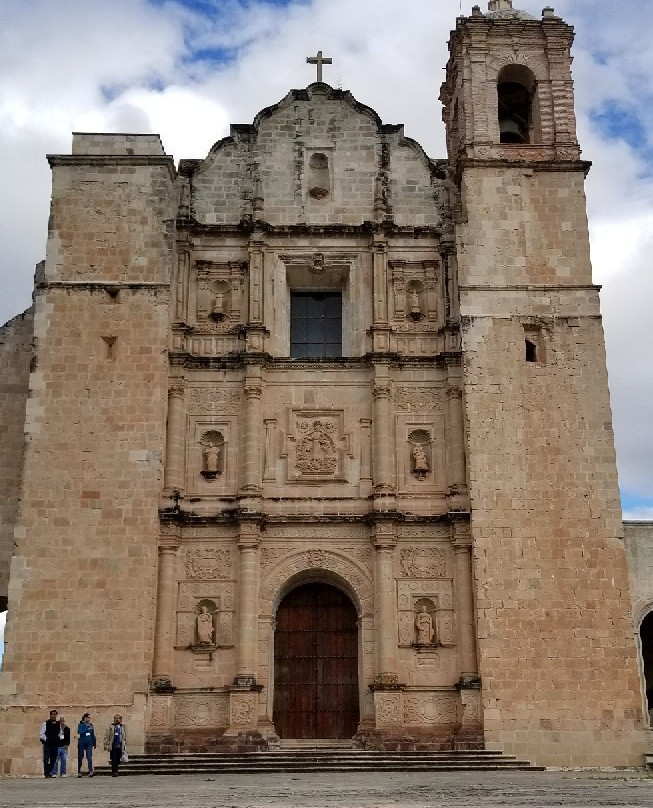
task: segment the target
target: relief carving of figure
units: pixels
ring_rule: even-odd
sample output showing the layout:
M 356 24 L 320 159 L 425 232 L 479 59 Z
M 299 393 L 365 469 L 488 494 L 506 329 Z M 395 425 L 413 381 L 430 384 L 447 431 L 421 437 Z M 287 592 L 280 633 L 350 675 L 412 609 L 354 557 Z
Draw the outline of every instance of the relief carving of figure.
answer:
M 208 612 L 207 606 L 202 605 L 196 619 L 197 640 L 199 645 L 209 645 L 213 644 L 214 634 L 213 615 Z
M 424 603 L 415 617 L 416 639 L 416 643 L 419 645 L 427 645 L 432 644 L 434 632 L 433 627 L 433 621 L 431 616 L 428 612 Z
M 204 450 L 204 470 L 211 473 L 218 473 L 220 470 L 220 458 L 221 452 L 219 446 L 209 445 Z
M 306 474 L 316 473 L 331 474 L 337 469 L 337 454 L 334 442 L 330 434 L 334 429 L 333 424 L 317 420 L 311 423 L 301 424 L 299 428 L 305 433 L 297 446 L 297 467 L 300 472 Z

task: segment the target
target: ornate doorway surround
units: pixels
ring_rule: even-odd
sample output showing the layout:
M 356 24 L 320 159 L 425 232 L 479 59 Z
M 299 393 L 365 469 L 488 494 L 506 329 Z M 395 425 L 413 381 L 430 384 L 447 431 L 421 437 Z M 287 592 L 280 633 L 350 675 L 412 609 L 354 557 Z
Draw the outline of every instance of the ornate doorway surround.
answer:
M 276 730 L 281 738 L 329 739 L 350 738 L 356 733 L 359 721 L 358 650 L 357 613 L 349 598 L 336 587 L 322 583 L 310 583 L 298 586 L 285 596 L 277 611 L 274 647 L 274 702 L 273 719 Z

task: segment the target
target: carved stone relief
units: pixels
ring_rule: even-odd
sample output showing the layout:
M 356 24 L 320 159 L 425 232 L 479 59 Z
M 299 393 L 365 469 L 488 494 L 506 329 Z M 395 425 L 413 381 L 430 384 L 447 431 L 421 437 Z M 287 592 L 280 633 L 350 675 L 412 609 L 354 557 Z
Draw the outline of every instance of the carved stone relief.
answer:
M 213 547 L 201 547 L 186 550 L 185 565 L 186 578 L 193 580 L 203 580 L 228 579 L 232 577 L 232 571 L 231 550 Z
M 244 693 L 242 694 L 232 694 L 230 701 L 230 723 L 232 726 L 253 727 L 256 725 L 257 717 L 257 693 Z
M 171 711 L 171 696 L 150 696 L 149 729 L 159 729 L 164 728 L 170 725 Z
M 465 726 L 471 725 L 476 726 L 481 723 L 482 718 L 481 699 L 481 694 L 479 690 L 461 689 L 460 696 L 462 707 L 462 725 Z
M 261 583 L 261 612 L 271 614 L 273 611 L 275 598 L 281 590 L 285 582 L 297 575 L 311 569 L 319 569 L 331 572 L 348 582 L 351 587 L 356 593 L 360 602 L 363 614 L 372 613 L 372 585 L 371 576 L 368 569 L 363 568 L 353 561 L 334 552 L 323 550 L 296 552 L 281 560 L 279 564 L 271 569 Z
M 174 722 L 177 727 L 226 727 L 228 723 L 228 694 L 207 694 L 175 695 L 173 702 L 174 712 Z
M 375 713 L 376 722 L 377 726 L 390 725 L 396 725 L 401 723 L 402 716 L 401 703 L 401 692 L 389 692 L 377 691 L 374 693 Z
M 191 388 L 188 392 L 188 414 L 233 415 L 238 415 L 241 409 L 241 395 L 239 390 L 226 390 L 219 388 L 201 387 L 203 388 Z
M 443 578 L 447 576 L 447 552 L 446 548 L 430 547 L 418 547 L 409 549 L 401 549 L 400 554 L 400 564 L 402 573 L 405 577 L 418 578 Z
M 299 421 L 297 425 L 299 436 L 297 440 L 296 467 L 300 474 L 307 475 L 331 475 L 336 471 L 338 459 L 336 445 L 334 440 L 335 432 L 335 425 L 328 421 L 315 420 L 311 421 Z
M 401 412 L 417 412 L 421 413 L 434 412 L 443 412 L 443 407 L 440 397 L 443 394 L 440 388 L 398 386 L 394 388 L 394 400 L 396 409 Z
M 435 645 L 438 640 L 436 630 L 436 623 L 435 619 L 436 609 L 435 603 L 430 598 L 420 598 L 415 605 L 416 612 L 414 620 L 415 634 L 415 645 L 425 646 Z
M 426 692 L 415 695 L 404 694 L 404 723 L 410 725 L 439 724 L 455 724 L 459 722 L 460 698 L 457 692 L 445 692 L 430 693 Z
M 324 410 L 290 410 L 288 417 L 288 425 L 283 456 L 288 458 L 288 479 L 298 481 L 345 481 L 345 468 L 344 463 L 346 455 L 351 457 L 349 436 L 344 432 L 344 411 Z

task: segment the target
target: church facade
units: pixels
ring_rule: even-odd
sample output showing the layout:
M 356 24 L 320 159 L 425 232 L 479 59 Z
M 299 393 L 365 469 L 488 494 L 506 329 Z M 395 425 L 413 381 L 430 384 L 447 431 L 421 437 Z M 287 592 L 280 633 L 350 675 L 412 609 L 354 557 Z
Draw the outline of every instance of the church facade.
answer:
M 0 572 L 8 594 L 7 648 L 0 680 L 0 764 L 6 774 L 38 771 L 37 726 L 50 705 L 74 716 L 90 710 L 98 726 L 119 709 L 129 728 L 132 752 L 275 748 L 280 739 L 350 739 L 359 748 L 500 748 L 545 766 L 641 765 L 648 735 L 624 548 L 598 292 L 592 281 L 583 183 L 587 170 L 576 137 L 570 67 L 573 30 L 547 8 L 540 20 L 512 9 L 510 0 L 491 0 L 489 11 L 457 19 L 441 94 L 449 157 L 431 160 L 417 143 L 347 93 L 319 81 L 289 95 L 214 145 L 205 160 L 172 161 L 155 135 L 75 134 L 71 155 L 52 155 L 53 193 L 46 259 L 37 269 L 33 308 L 3 329 L 6 417 Z

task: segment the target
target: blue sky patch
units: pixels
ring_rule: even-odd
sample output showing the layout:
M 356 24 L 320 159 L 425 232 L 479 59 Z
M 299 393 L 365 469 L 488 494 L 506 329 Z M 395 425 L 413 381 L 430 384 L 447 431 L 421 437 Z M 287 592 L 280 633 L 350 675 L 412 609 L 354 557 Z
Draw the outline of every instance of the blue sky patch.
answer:
M 621 494 L 622 510 L 626 512 L 631 512 L 640 509 L 649 509 L 653 510 L 653 498 L 630 493 L 627 491 L 622 491 Z
M 614 101 L 606 103 L 600 111 L 591 113 L 591 121 L 598 126 L 602 134 L 611 139 L 622 139 L 637 152 L 649 150 L 645 125 L 634 112 L 632 108 Z

